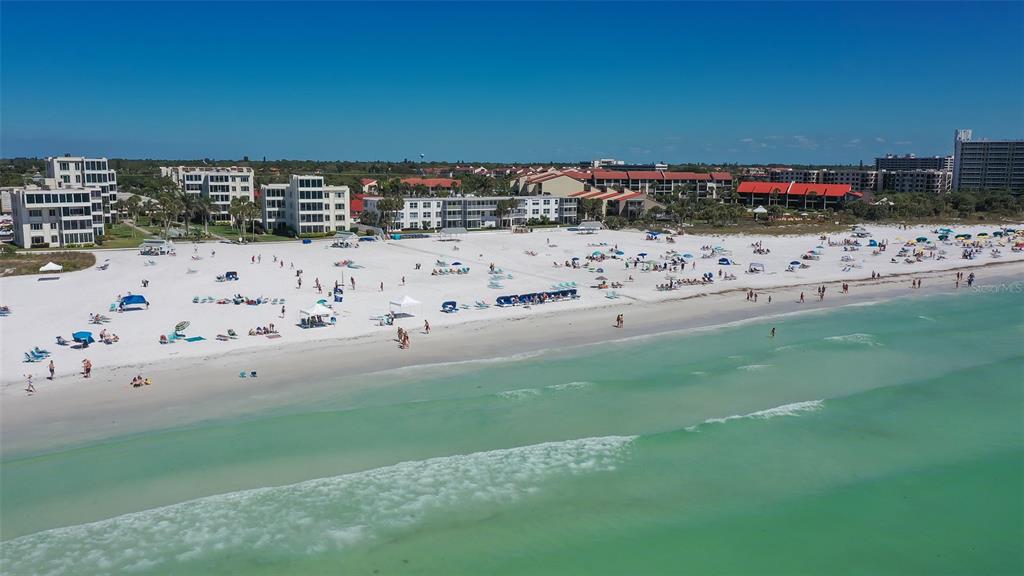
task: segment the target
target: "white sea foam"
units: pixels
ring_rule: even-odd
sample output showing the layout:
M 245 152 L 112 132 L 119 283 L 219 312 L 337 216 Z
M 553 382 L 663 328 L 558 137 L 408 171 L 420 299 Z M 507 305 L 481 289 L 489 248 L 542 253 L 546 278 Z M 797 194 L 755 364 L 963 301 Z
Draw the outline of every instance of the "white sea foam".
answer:
M 823 340 L 836 343 L 849 343 L 870 346 L 880 346 L 880 345 L 873 335 L 865 333 L 856 333 L 844 335 L 827 337 Z
M 402 463 L 372 470 L 275 487 L 268 487 L 217 495 L 86 524 L 53 529 L 0 543 L 4 575 L 117 574 L 146 569 L 172 572 L 175 564 L 253 552 L 270 556 L 314 554 L 343 549 L 406 528 L 437 512 L 468 504 L 501 505 L 538 491 L 544 481 L 556 476 L 614 470 L 635 436 L 607 436 L 564 441 Z
M 705 420 L 702 424 L 690 426 L 685 428 L 688 431 L 696 431 L 700 426 L 710 424 L 719 424 L 734 420 L 745 419 L 769 419 L 784 416 L 796 416 L 804 412 L 810 412 L 820 410 L 823 406 L 824 400 L 812 400 L 787 404 L 750 413 L 741 415 L 734 415 L 718 418 L 712 418 Z
M 515 400 L 519 400 L 539 395 L 542 392 L 536 388 L 525 388 L 521 389 L 517 389 L 500 392 L 497 395 L 503 398 Z
M 593 383 L 585 381 L 575 381 L 571 382 L 551 385 L 546 387 L 546 388 L 557 391 L 577 390 L 591 387 Z
M 746 365 L 737 367 L 738 370 L 749 371 L 758 371 L 763 370 L 772 366 L 771 364 L 752 364 L 750 365 Z
M 936 322 L 936 320 L 935 319 L 928 316 L 922 315 L 918 315 L 917 318 L 931 322 Z

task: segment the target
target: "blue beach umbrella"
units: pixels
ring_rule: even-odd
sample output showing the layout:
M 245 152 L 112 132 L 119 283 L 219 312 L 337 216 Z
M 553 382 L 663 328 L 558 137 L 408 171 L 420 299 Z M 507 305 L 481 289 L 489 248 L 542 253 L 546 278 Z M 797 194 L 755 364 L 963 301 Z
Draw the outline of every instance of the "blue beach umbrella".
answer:
M 93 343 L 94 339 L 92 333 L 88 331 L 80 331 L 72 334 L 73 341 L 87 343 Z

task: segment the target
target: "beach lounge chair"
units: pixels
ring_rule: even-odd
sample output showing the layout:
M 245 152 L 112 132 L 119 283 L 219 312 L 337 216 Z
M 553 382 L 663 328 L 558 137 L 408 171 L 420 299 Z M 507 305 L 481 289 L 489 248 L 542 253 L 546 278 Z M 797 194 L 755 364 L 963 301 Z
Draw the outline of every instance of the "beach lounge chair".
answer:
M 219 334 L 215 336 L 218 341 L 227 341 L 230 339 L 227 335 L 223 334 Z
M 238 336 L 234 329 L 228 329 L 227 333 L 229 338 L 234 339 L 238 338 Z
M 24 361 L 29 363 L 40 362 L 38 361 L 42 360 L 32 355 L 28 352 L 27 351 L 24 355 L 25 358 Z
M 200 297 L 195 295 L 192 301 L 194 303 L 199 303 L 200 301 Z

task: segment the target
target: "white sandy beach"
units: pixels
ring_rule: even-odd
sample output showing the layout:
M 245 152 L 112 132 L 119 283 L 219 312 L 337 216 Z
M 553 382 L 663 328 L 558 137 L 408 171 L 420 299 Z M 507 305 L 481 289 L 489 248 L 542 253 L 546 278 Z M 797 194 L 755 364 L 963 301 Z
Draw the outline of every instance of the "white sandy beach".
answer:
M 953 289 L 953 277 L 941 271 L 1000 263 L 992 271 L 1004 277 L 1021 277 L 1024 254 L 1003 246 L 997 259 L 988 247 L 974 260 L 961 259 L 961 246 L 937 243 L 948 257 L 909 264 L 894 258 L 905 240 L 920 236 L 937 237 L 931 230 L 868 226 L 874 240 L 889 240 L 889 249 L 876 257 L 868 246 L 852 253 L 808 236 L 677 236 L 674 245 L 636 231 L 607 231 L 584 236 L 561 229 L 514 235 L 506 231 L 465 235 L 459 243 L 425 239 L 362 243 L 361 248 L 331 248 L 330 242 L 236 245 L 200 244 L 194 261 L 192 244 L 179 244 L 177 256 L 141 257 L 137 251 L 100 251 L 98 261 L 109 259 L 109 268 L 65 274 L 53 281 L 31 276 L 0 279 L 1 302 L 14 312 L 1 320 L 4 451 L 39 445 L 41 435 L 65 436 L 75 431 L 100 436 L 148 425 L 170 425 L 292 401 L 317 387 L 290 388 L 288 382 L 316 380 L 316 375 L 358 373 L 404 366 L 505 356 L 519 352 L 784 313 L 910 293 L 908 274 L 924 278 L 924 290 Z M 715 283 L 666 291 L 655 290 L 666 281 L 666 273 L 626 269 L 624 262 L 646 252 L 646 260 L 657 260 L 668 251 L 694 254 L 696 266 L 673 276 L 691 279 L 712 271 Z M 326 297 L 343 272 L 346 290 L 336 326 L 305 329 L 298 327 L 298 310 Z M 551 290 L 556 283 L 575 281 L 582 298 L 530 307 L 499 308 L 493 305 L 497 296 Z M 388 301 L 407 295 L 423 303 L 397 322 L 412 333 L 412 349 L 401 351 L 393 341 L 395 328 L 369 319 L 388 311 Z M 120 336 L 118 344 L 95 343 L 86 349 L 55 346 L 55 336 L 104 328 Z M 286 318 L 280 318 L 280 305 L 193 304 L 194 296 L 230 297 L 238 292 L 249 297 L 286 298 Z M 23 363 L 24 353 L 35 345 L 52 351 L 58 378 L 45 381 L 46 363 Z M 120 313 L 108 311 L 118 294 L 145 294 L 151 308 Z M 553 265 L 617 247 L 622 256 L 579 269 Z M 160 345 L 158 338 L 183 320 L 191 323 L 187 336 L 203 336 L 205 340 Z M 825 303 L 818 303 L 812 285 L 846 281 L 858 285 L 850 296 L 840 296 L 838 286 L 830 288 Z M 816 246 L 825 246 L 820 260 L 808 261 L 810 267 L 787 273 L 787 264 Z M 431 276 L 437 259 L 471 267 L 467 275 Z M 617 300 L 605 298 L 608 291 L 591 287 L 599 274 L 624 285 Z M 447 314 L 438 311 L 446 299 L 469 305 L 483 299 L 493 306 Z M 702 258 L 701 246 L 721 246 L 731 252 L 732 266 L 718 266 L 718 257 Z M 247 335 L 248 329 L 273 323 L 282 335 L 277 339 Z M 488 288 L 490 263 L 504 270 L 503 289 Z M 138 373 L 154 378 L 155 386 L 132 390 L 128 383 Z M 627 312 L 627 329 L 617 333 L 609 326 L 619 312 Z M 38 394 L 25 396 L 24 374 L 34 374 Z M 83 357 L 93 361 L 93 377 L 86 381 L 79 374 Z M 751 287 L 761 293 L 758 304 L 747 303 L 740 292 Z M 112 319 L 101 326 L 89 325 L 89 313 L 103 313 Z M 240 281 L 216 282 L 216 275 L 237 270 Z M 260 380 L 238 379 L 240 370 L 259 370 Z M 957 233 L 993 232 L 997 227 L 956 228 Z M 764 263 L 765 274 L 746 274 L 750 262 Z M 224 342 L 214 337 L 235 328 L 240 338 Z M 333 262 L 351 259 L 363 268 L 338 268 Z M 420 333 L 424 318 L 436 329 L 429 337 Z M 736 280 L 718 281 L 719 268 L 735 274 Z M 754 254 L 751 244 L 760 241 L 770 254 Z M 851 256 L 860 267 L 846 269 L 842 256 Z M 315 277 L 326 287 L 323 296 L 313 289 Z M 297 289 L 295 269 L 302 269 L 303 287 Z M 800 291 L 807 291 L 805 306 L 794 302 Z M 95 417 L 99 414 L 120 416 L 120 423 Z M 872 272 L 882 273 L 882 281 L 869 281 Z M 835 243 L 850 237 L 844 234 L 829 237 Z

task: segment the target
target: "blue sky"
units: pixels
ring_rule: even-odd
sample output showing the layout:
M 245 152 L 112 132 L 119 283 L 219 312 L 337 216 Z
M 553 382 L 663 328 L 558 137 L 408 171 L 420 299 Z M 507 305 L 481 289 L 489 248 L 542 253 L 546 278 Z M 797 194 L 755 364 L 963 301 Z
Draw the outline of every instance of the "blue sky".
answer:
M 191 158 L 389 159 L 418 158 L 452 161 L 571 161 L 613 156 L 631 161 L 853 163 L 886 153 L 950 154 L 954 128 L 972 128 L 976 137 L 1024 137 L 1024 3 L 837 3 L 490 3 L 156 3 L 28 3 L 1 1 L 0 6 L 0 155 L 9 156 L 73 153 L 116 157 Z

